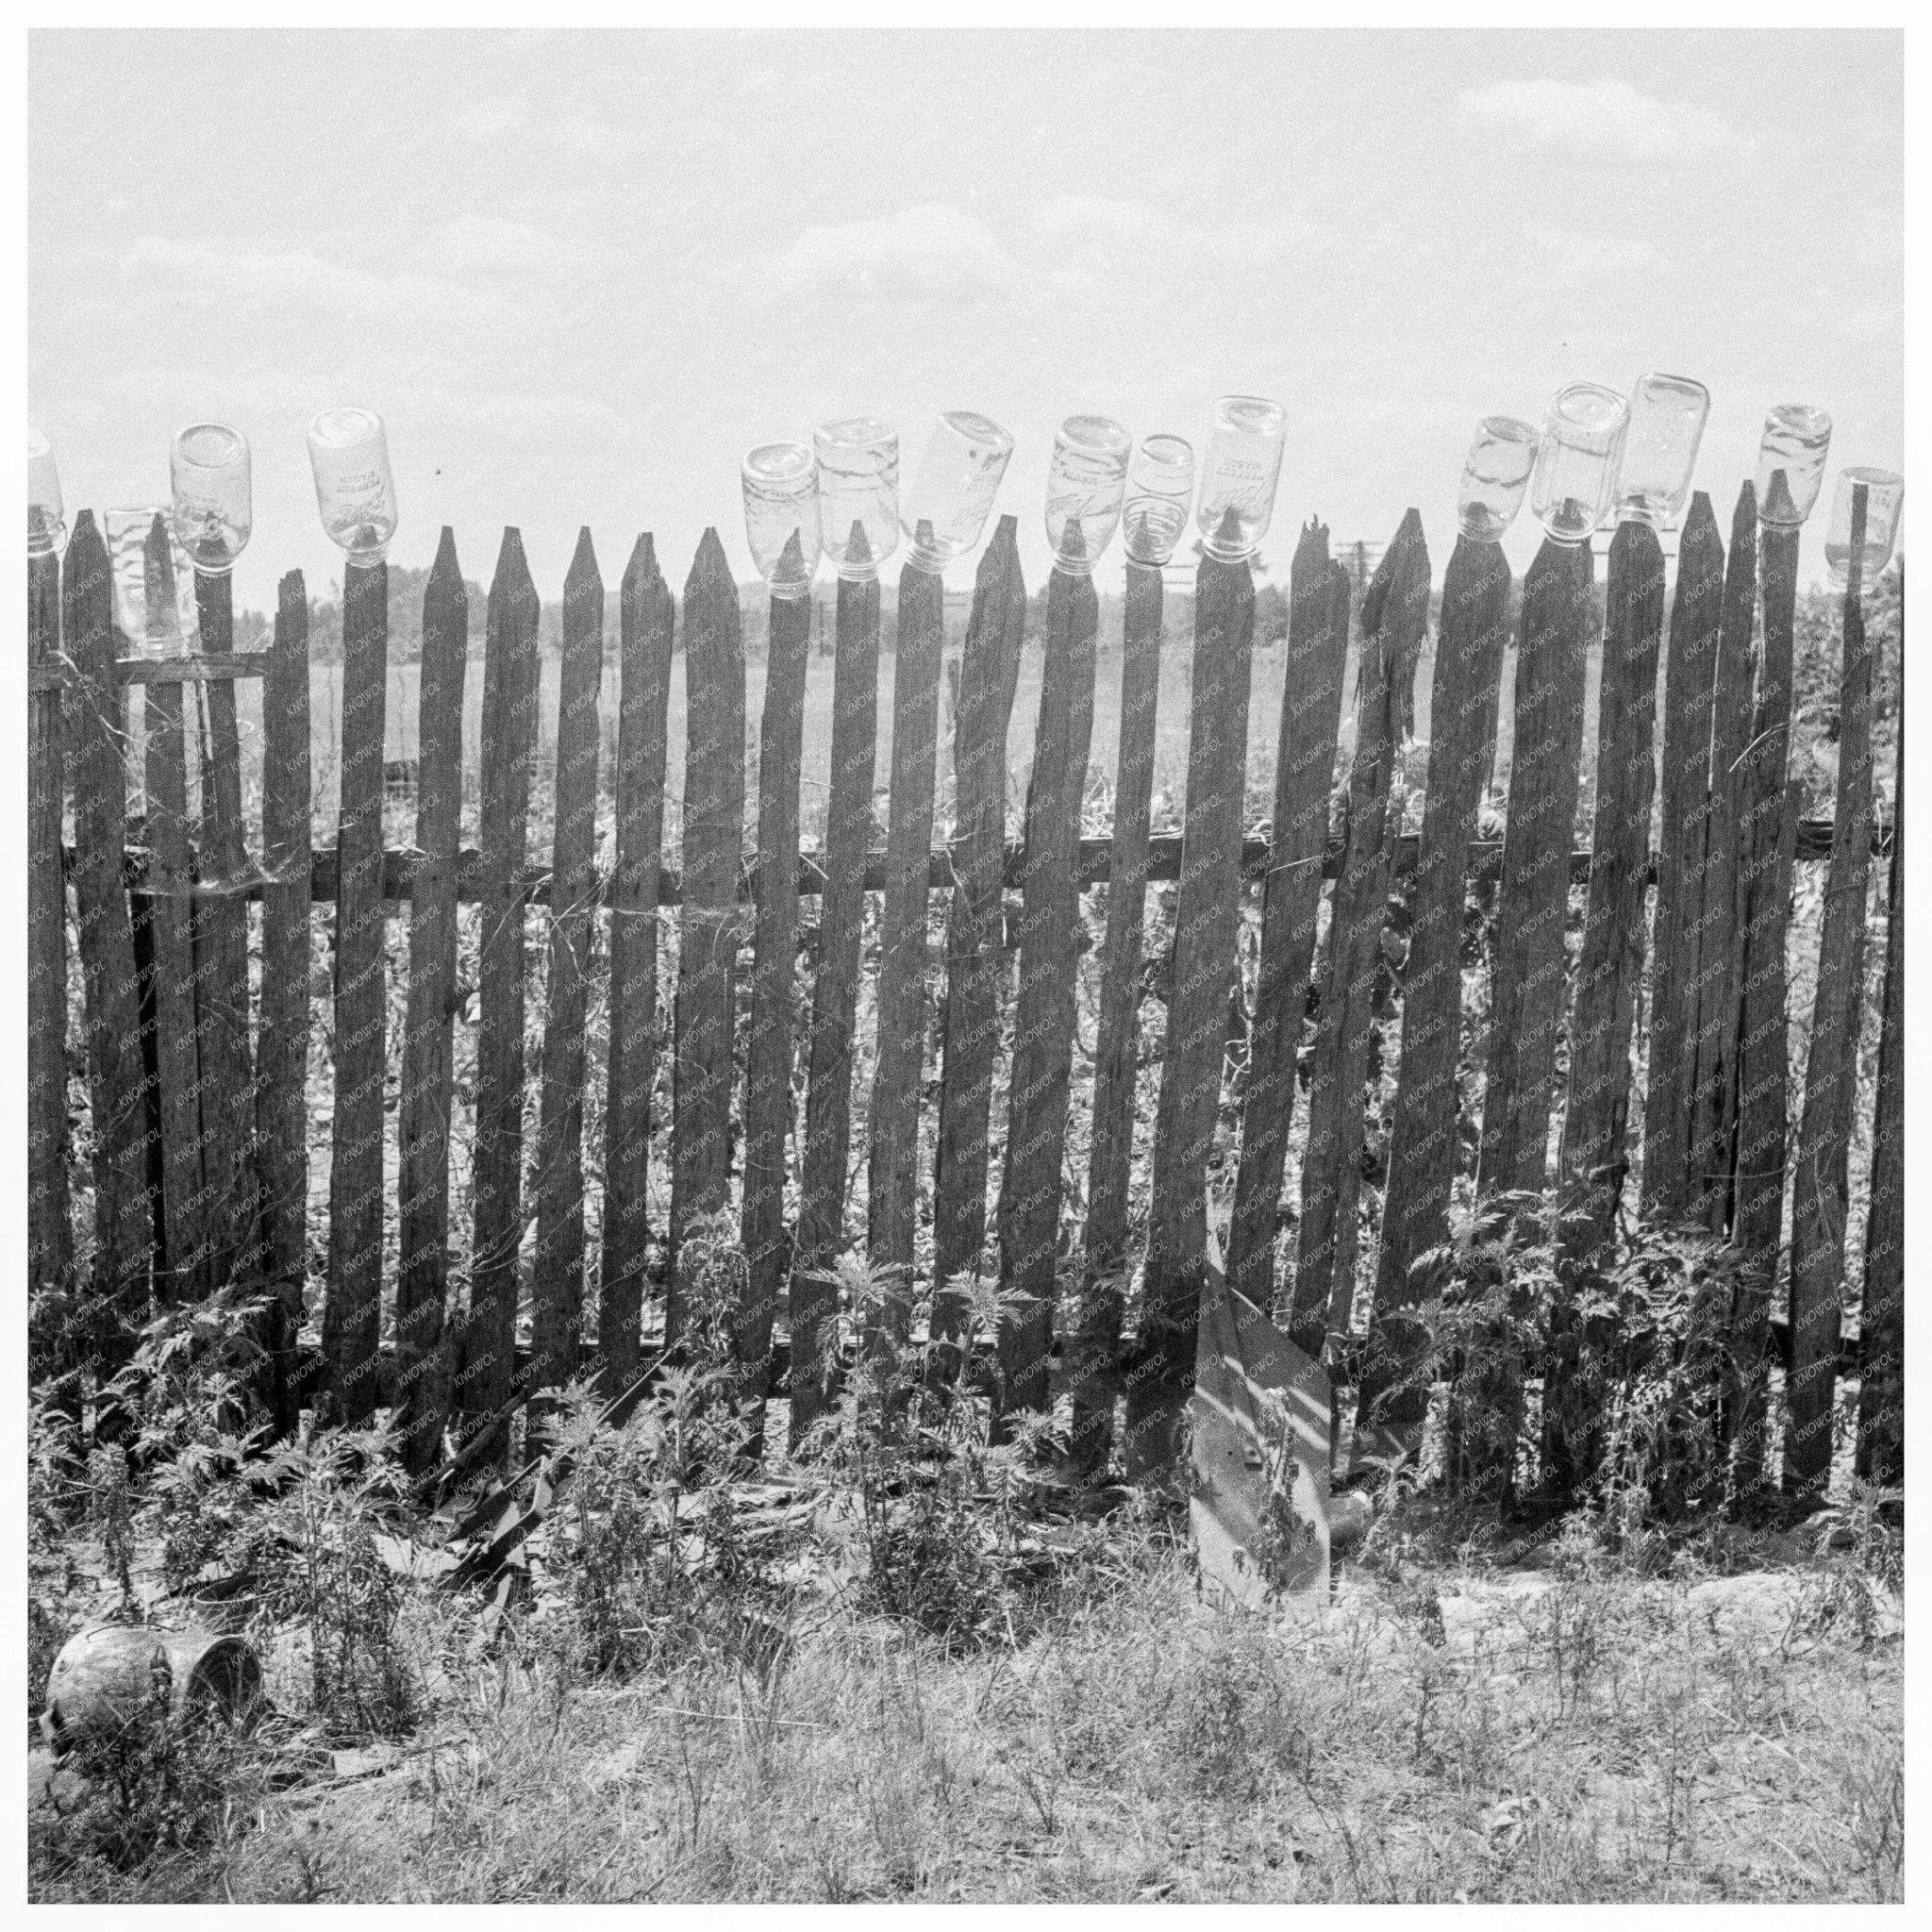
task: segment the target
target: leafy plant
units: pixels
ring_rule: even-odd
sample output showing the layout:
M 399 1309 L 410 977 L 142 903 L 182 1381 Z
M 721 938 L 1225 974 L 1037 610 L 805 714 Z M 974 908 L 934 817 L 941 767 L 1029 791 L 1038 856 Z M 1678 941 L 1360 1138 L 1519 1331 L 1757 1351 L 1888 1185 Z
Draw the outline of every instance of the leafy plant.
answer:
M 186 1590 L 216 1561 L 232 1570 L 246 1567 L 247 1523 L 256 1507 L 247 1466 L 259 1451 L 264 1432 L 255 1396 L 263 1352 L 257 1338 L 268 1300 L 228 1286 L 209 1295 L 161 1309 L 140 1332 L 132 1355 L 103 1391 L 104 1404 L 119 1411 L 141 1488 L 132 1528 L 159 1544 L 163 1580 L 171 1591 Z M 98 1508 L 112 1507 L 113 1474 L 105 1457 L 122 1457 L 115 1448 L 96 1451 L 91 1466 Z
M 277 1445 L 255 1468 L 252 1486 L 259 1498 L 249 1541 L 261 1593 L 273 1611 L 305 1626 L 308 1641 L 311 1706 L 335 1737 L 401 1736 L 416 1723 L 422 1703 L 397 1628 L 406 1598 L 402 1580 L 386 1557 L 380 1538 L 400 1528 L 408 1486 L 394 1439 L 387 1429 L 310 1429 Z
M 946 1283 L 949 1304 L 965 1311 L 961 1333 L 935 1333 L 932 1295 L 908 1291 L 898 1272 L 847 1254 L 836 1266 L 841 1313 L 831 1346 L 857 1345 L 859 1362 L 839 1401 L 822 1415 L 800 1447 L 800 1464 L 827 1491 L 838 1488 L 857 1498 L 866 1554 L 865 1595 L 877 1609 L 951 1638 L 980 1641 L 1005 1627 L 1009 1613 L 1001 1592 L 1016 1557 L 1017 1525 L 1024 1509 L 1058 1480 L 1049 1462 L 1051 1419 L 1024 1413 L 1006 1416 L 1002 1441 L 994 1442 L 988 1414 L 957 1371 L 976 1343 L 1024 1313 L 1029 1299 L 968 1272 Z
M 1450 1380 L 1444 1472 L 1451 1487 L 1501 1505 L 1513 1497 L 1533 1470 L 1549 1502 L 1589 1501 L 1619 1534 L 1634 1537 L 1654 1521 L 1679 1521 L 1722 1499 L 1726 1474 L 1719 1399 L 1727 1380 L 1729 1319 L 1740 1256 L 1704 1230 L 1639 1221 L 1607 1244 L 1585 1238 L 1588 1224 L 1566 1195 L 1516 1191 L 1489 1197 L 1462 1218 L 1450 1241 L 1422 1257 L 1425 1340 L 1398 1387 L 1406 1390 L 1445 1372 Z M 1527 1391 L 1541 1384 L 1536 1436 L 1530 1436 Z

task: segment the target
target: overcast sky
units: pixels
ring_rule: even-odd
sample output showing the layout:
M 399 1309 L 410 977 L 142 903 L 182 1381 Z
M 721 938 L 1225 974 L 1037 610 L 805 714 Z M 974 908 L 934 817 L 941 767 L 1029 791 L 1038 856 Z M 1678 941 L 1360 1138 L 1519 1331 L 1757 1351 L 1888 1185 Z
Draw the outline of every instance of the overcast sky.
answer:
M 1666 369 L 1705 380 L 1714 401 L 1698 473 L 1725 523 L 1769 403 L 1815 402 L 1836 419 L 1832 461 L 1902 466 L 1902 67 L 1896 34 L 402 34 L 39 32 L 30 50 L 30 419 L 55 441 L 71 511 L 162 496 L 171 433 L 199 416 L 236 422 L 255 445 L 256 534 L 237 575 L 242 600 L 267 608 L 279 572 L 299 564 L 317 589 L 341 568 L 316 520 L 303 426 L 325 405 L 364 403 L 388 418 L 403 517 L 391 559 L 426 565 L 448 522 L 468 575 L 487 578 L 504 523 L 519 524 L 543 594 L 557 596 L 581 523 L 613 582 L 639 528 L 651 528 L 676 588 L 708 523 L 749 578 L 736 467 L 746 447 L 858 411 L 896 423 L 910 467 L 936 410 L 973 407 L 1007 424 L 1019 442 L 998 507 L 1019 513 L 1029 585 L 1047 568 L 1041 499 L 1054 425 L 1077 408 L 1201 440 L 1216 394 L 1259 391 L 1287 406 L 1289 447 L 1267 557 L 1284 571 L 1299 520 L 1318 511 L 1341 539 L 1386 539 L 1414 503 L 1441 574 L 1462 452 L 1480 413 L 1538 414 L 1557 385 Z M 1526 510 L 1507 546 L 1519 571 L 1536 547 Z M 1825 497 L 1806 540 L 1805 572 L 1819 571 Z M 1118 542 L 1099 579 L 1119 588 Z

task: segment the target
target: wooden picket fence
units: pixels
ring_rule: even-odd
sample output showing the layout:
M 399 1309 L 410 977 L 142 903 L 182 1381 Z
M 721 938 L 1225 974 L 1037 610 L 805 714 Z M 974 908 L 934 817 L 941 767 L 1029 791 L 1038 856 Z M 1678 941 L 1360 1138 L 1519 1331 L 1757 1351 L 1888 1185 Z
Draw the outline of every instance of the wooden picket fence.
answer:
M 487 596 L 478 846 L 461 847 L 462 717 L 470 605 L 444 531 L 424 603 L 414 845 L 384 849 L 387 571 L 348 573 L 341 674 L 341 795 L 333 849 L 312 850 L 306 589 L 282 582 L 272 645 L 236 656 L 227 582 L 198 579 L 201 651 L 135 657 L 114 625 L 108 556 L 92 515 L 30 572 L 29 1280 L 57 1334 L 42 1367 L 106 1366 L 155 1306 L 244 1291 L 267 1297 L 273 1409 L 281 1427 L 324 1400 L 350 1421 L 388 1407 L 424 1471 L 445 1455 L 445 1433 L 499 1453 L 530 1394 L 594 1369 L 631 1388 L 691 1318 L 675 1256 L 734 1208 L 743 1259 L 732 1327 L 743 1398 L 784 1393 L 794 1441 L 835 1394 L 840 1255 L 862 1249 L 872 1268 L 915 1269 L 928 1040 L 937 1034 L 932 1332 L 963 1339 L 960 1275 L 980 1273 L 1030 1298 L 1002 1325 L 985 1374 L 998 1417 L 1071 1397 L 1072 1462 L 1157 1470 L 1174 1452 L 1213 1238 L 1229 1279 L 1356 1392 L 1358 1444 L 1413 1441 L 1427 1398 L 1403 1368 L 1423 1343 L 1414 1262 L 1442 1241 L 1458 1173 L 1485 1194 L 1565 1184 L 1607 1241 L 1634 1170 L 1645 1211 L 1730 1235 L 1749 1261 L 1733 1316 L 1745 1367 L 1726 1404 L 1740 1467 L 1761 1468 L 1768 1367 L 1782 1360 L 1788 1414 L 1782 1480 L 1815 1493 L 1829 1467 L 1833 1406 L 1842 1367 L 1861 1374 L 1860 1468 L 1895 1478 L 1902 1461 L 1901 841 L 1876 822 L 1871 791 L 1871 670 L 1856 583 L 1846 596 L 1836 818 L 1803 824 L 1786 774 L 1791 710 L 1796 532 L 1760 529 L 1747 485 L 1727 543 L 1697 496 L 1681 544 L 1659 695 L 1667 578 L 1655 535 L 1627 525 L 1608 557 L 1592 843 L 1574 853 L 1594 566 L 1589 548 L 1544 545 L 1523 588 L 1513 755 L 1501 841 L 1478 836 L 1494 758 L 1511 581 L 1500 551 L 1460 541 L 1447 565 L 1420 837 L 1401 837 L 1397 755 L 1429 615 L 1430 561 L 1412 510 L 1363 584 L 1310 522 L 1293 557 L 1274 810 L 1265 838 L 1242 821 L 1255 588 L 1247 566 L 1204 561 L 1194 607 L 1185 833 L 1150 831 L 1163 580 L 1128 565 L 1110 837 L 1083 838 L 1099 608 L 1091 579 L 1056 573 L 1024 840 L 1006 844 L 1006 747 L 1026 599 L 1014 522 L 1002 520 L 978 566 L 954 709 L 955 827 L 934 847 L 941 585 L 908 567 L 899 585 L 888 833 L 872 850 L 880 591 L 841 582 L 836 614 L 831 774 L 824 848 L 800 850 L 800 772 L 810 607 L 773 603 L 753 860 L 744 863 L 745 679 L 739 593 L 714 531 L 693 561 L 680 602 L 640 539 L 618 586 L 620 689 L 615 772 L 599 772 L 605 587 L 586 531 L 564 583 L 551 851 L 535 868 L 525 849 L 537 770 L 540 599 L 513 529 Z M 1890 899 L 1861 1330 L 1840 1333 L 1867 878 L 1889 851 Z M 1144 1254 L 1135 1254 L 1130 1191 L 1150 882 L 1177 879 Z M 449 1225 L 459 902 L 483 921 L 475 993 L 474 1227 L 467 1282 L 455 1276 Z M 1084 1224 L 1071 1239 L 1066 1167 L 1084 891 L 1106 886 Z M 1792 865 L 1830 867 L 1807 1091 L 1791 1091 L 1784 983 Z M 308 1215 L 312 911 L 333 902 L 333 1114 L 325 1222 Z M 1258 970 L 1226 1214 L 1209 1201 L 1244 893 L 1259 897 Z M 1399 1052 L 1371 1318 L 1356 1334 L 1366 1083 L 1384 1054 Z M 1470 1017 L 1464 922 L 1474 888 L 1494 924 L 1479 1138 L 1458 1131 Z M 244 822 L 234 680 L 264 681 L 259 844 Z M 853 1080 L 868 897 L 877 894 L 876 1050 L 869 1096 Z M 526 987 L 535 944 L 548 947 L 534 1150 L 525 1148 Z M 145 830 L 128 824 L 125 686 L 145 683 Z M 686 783 L 666 801 L 667 708 L 675 632 L 687 657 Z M 604 1082 L 600 1256 L 588 1252 L 584 1093 Z M 1376 976 L 1397 892 L 1407 931 L 1399 1036 L 1377 1009 Z M 69 1117 L 68 958 L 78 947 L 87 1104 Z M 1350 768 L 1332 791 L 1353 613 L 1360 649 Z M 403 1037 L 391 1037 L 385 956 L 410 907 Z M 400 1055 L 397 1206 L 390 1212 L 383 1121 L 391 1055 Z M 819 902 L 808 1022 L 794 983 L 802 897 Z M 1640 984 L 1649 973 L 1641 1146 L 1629 1129 Z M 1788 1322 L 1773 1323 L 1789 1169 L 1795 1175 Z M 671 1173 L 669 1224 L 653 1235 L 645 1185 L 655 1149 Z M 615 865 L 601 873 L 595 844 L 600 784 L 614 788 Z M 600 1067 L 587 1024 L 593 975 L 608 973 L 608 1040 Z M 849 1215 L 856 1114 L 865 1124 L 865 1229 Z M 1004 1135 L 993 1104 L 1016 950 Z M 1586 901 L 1580 963 L 1565 960 L 1573 887 Z M 1298 1089 L 1308 1105 L 1299 1175 L 1286 1174 Z M 1295 1186 L 1292 1255 L 1279 1258 L 1284 1185 Z M 675 983 L 659 970 L 664 922 L 676 909 Z M 667 866 L 666 804 L 681 814 L 680 866 Z M 673 1117 L 650 1113 L 668 1051 Z M 749 1024 L 738 1052 L 741 971 L 749 953 Z M 942 958 L 934 960 L 931 895 L 945 898 Z M 1649 850 L 1660 729 L 1661 842 Z M 1124 1332 L 1136 1261 L 1144 1267 L 1133 1333 Z

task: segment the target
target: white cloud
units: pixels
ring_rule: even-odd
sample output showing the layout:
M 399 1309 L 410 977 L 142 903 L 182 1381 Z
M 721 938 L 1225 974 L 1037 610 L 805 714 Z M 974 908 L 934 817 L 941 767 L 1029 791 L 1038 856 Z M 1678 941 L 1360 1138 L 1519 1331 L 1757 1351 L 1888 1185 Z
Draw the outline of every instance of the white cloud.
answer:
M 612 156 L 641 152 L 646 144 L 644 135 L 638 130 L 615 125 L 591 115 L 577 115 L 556 123 L 546 128 L 546 136 L 560 145 L 580 153 Z
M 580 253 L 571 245 L 520 222 L 467 213 L 435 232 L 420 254 L 425 264 L 446 273 L 535 274 L 563 272 L 578 264 Z
M 1208 273 L 1271 262 L 1324 236 L 1321 226 L 1295 214 L 1207 225 L 1195 220 L 1178 222 L 1144 203 L 1088 193 L 1057 196 L 1037 207 L 1029 224 L 1035 252 L 1034 274 L 1063 293 L 1087 297 L 1103 296 L 1143 275 L 1152 257 L 1185 273 Z
M 1086 193 L 1058 195 L 1040 206 L 1031 219 L 1034 231 L 1045 242 L 1087 243 L 1139 240 L 1158 232 L 1165 225 L 1145 204 Z
M 1857 342 L 1897 345 L 1903 338 L 1902 314 L 1896 304 L 1884 301 L 1869 301 L 1847 307 L 1840 307 L 1840 291 L 1830 289 L 1822 291 L 1827 311 L 1833 315 L 1838 332 L 1845 339 Z
M 1561 282 L 1579 282 L 1612 278 L 1635 272 L 1657 258 L 1654 245 L 1642 239 L 1575 233 L 1540 223 L 1525 224 L 1524 231 L 1530 242 L 1546 252 L 1548 273 Z
M 517 99 L 483 97 L 468 102 L 452 115 L 452 123 L 458 131 L 479 141 L 497 139 L 523 126 L 527 117 L 524 103 Z
M 983 222 L 944 204 L 923 204 L 887 219 L 868 219 L 835 226 L 810 225 L 768 265 L 779 285 L 795 290 L 818 289 L 911 299 L 962 300 L 1001 288 L 1013 277 L 1014 264 L 992 232 Z
M 168 283 L 170 299 L 208 307 L 250 303 L 283 304 L 295 302 L 353 316 L 414 315 L 430 312 L 458 299 L 458 291 L 437 277 L 408 271 L 389 276 L 338 263 L 309 251 L 221 250 L 151 235 L 138 239 L 121 260 L 123 275 L 140 284 Z
M 1466 132 L 1503 134 L 1533 148 L 1562 150 L 1583 156 L 1610 156 L 1648 161 L 1691 160 L 1739 145 L 1741 138 L 1721 116 L 1686 102 L 1666 102 L 1641 92 L 1622 80 L 1606 78 L 1588 83 L 1570 83 L 1548 79 L 1500 81 L 1486 88 L 1462 91 L 1457 103 L 1458 123 Z
M 1235 262 L 1275 258 L 1309 244 L 1325 241 L 1328 232 L 1322 225 L 1298 216 L 1287 215 L 1261 221 L 1233 223 L 1204 231 L 1200 239 L 1204 251 L 1216 260 Z

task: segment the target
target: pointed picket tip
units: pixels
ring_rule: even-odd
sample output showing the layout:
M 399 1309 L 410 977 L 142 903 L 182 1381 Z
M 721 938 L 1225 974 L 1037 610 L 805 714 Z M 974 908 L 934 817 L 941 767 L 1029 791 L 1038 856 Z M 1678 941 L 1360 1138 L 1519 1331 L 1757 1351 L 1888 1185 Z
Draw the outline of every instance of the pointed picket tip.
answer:
M 505 525 L 496 563 L 495 581 L 502 581 L 520 569 L 527 571 L 519 527 Z
M 1456 580 L 1460 600 L 1478 600 L 1499 580 L 1507 584 L 1512 576 L 1500 542 L 1474 538 L 1458 529 L 1444 580 L 1445 600 L 1452 576 Z M 1449 608 L 1445 601 L 1442 613 L 1446 622 Z
M 1747 477 L 1741 486 L 1734 511 L 1733 524 L 1733 540 L 1735 543 L 1742 532 L 1755 529 L 1757 520 L 1757 509 L 1755 481 Z
M 788 538 L 780 555 L 776 575 L 788 581 L 794 581 L 806 569 L 800 530 L 795 526 Z
M 580 534 L 564 581 L 567 595 L 574 590 L 588 587 L 593 582 L 602 587 L 590 525 L 580 527 Z
M 1790 491 L 1787 472 L 1781 467 L 1773 470 L 1759 519 L 1779 527 L 1795 527 L 1798 522 L 1794 503 Z
M 1693 493 L 1690 509 L 1683 525 L 1678 543 L 1678 579 L 1681 584 L 1686 580 L 1684 566 L 1686 558 L 1695 558 L 1718 571 L 1722 570 L 1724 553 L 1722 537 L 1708 493 L 1701 491 Z
M 1545 532 L 1525 578 L 1525 591 L 1543 584 L 1553 575 L 1568 575 L 1574 569 L 1574 551 L 1578 546 L 1587 551 L 1590 545 L 1573 546 L 1561 544 Z
M 992 537 L 981 556 L 975 570 L 975 600 L 979 591 L 992 583 L 995 577 L 1017 562 L 1017 514 L 1007 513 L 999 518 Z
M 445 525 L 441 528 L 438 546 L 430 574 L 430 584 L 435 587 L 442 578 L 451 577 L 460 584 L 460 573 L 452 526 Z
M 696 551 L 687 585 L 687 597 L 731 581 L 728 560 L 715 526 L 707 526 Z
M 635 542 L 622 579 L 625 590 L 635 592 L 660 579 L 660 573 L 656 552 L 653 533 L 641 532 Z
M 1427 573 L 1427 553 L 1419 511 L 1412 507 L 1407 510 L 1364 591 L 1361 607 L 1361 626 L 1365 635 L 1380 630 L 1387 600 L 1399 576 L 1413 568 Z
M 855 518 L 847 541 L 843 560 L 850 565 L 864 565 L 873 562 L 873 554 L 868 536 L 862 520 Z
M 1615 527 L 1609 547 L 1609 557 L 1621 565 L 1627 560 L 1629 553 L 1641 550 L 1647 541 L 1650 547 L 1660 550 L 1656 532 L 1649 524 L 1634 518 L 1621 520 Z
M 102 541 L 95 521 L 93 512 L 90 508 L 77 511 L 69 540 L 66 556 L 70 559 L 77 543 L 84 548 L 101 544 Z
M 1309 569 L 1321 569 L 1328 563 L 1329 528 L 1312 514 L 1301 530 L 1291 567 L 1291 575 Z

